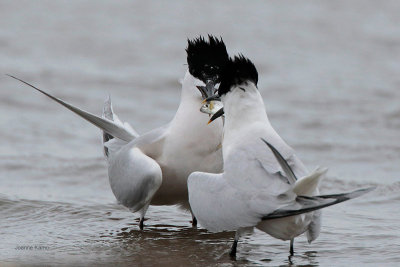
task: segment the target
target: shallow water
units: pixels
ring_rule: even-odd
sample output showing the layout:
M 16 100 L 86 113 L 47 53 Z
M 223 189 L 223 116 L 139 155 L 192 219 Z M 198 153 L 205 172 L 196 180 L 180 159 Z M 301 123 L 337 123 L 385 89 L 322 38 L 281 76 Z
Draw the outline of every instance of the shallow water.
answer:
M 144 232 L 138 230 L 137 216 L 117 204 L 109 187 L 105 161 L 102 156 L 100 131 L 31 89 L 5 76 L 0 79 L 0 264 L 77 265 L 99 264 L 138 265 L 202 265 L 335 266 L 392 266 L 400 263 L 400 194 L 400 75 L 400 4 L 396 1 L 332 1 L 287 2 L 261 2 L 237 1 L 226 3 L 198 4 L 194 1 L 145 2 L 35 1 L 1 1 L 0 6 L 0 72 L 16 75 L 76 105 L 98 114 L 108 93 L 112 96 L 115 110 L 120 118 L 129 122 L 141 133 L 168 122 L 173 116 L 179 102 L 179 80 L 185 72 L 185 54 L 186 38 L 208 33 L 222 35 L 231 53 L 241 52 L 253 60 L 260 73 L 259 87 L 265 101 L 271 122 L 284 139 L 292 146 L 310 169 L 318 165 L 330 167 L 327 179 L 323 182 L 322 193 L 345 191 L 370 185 L 379 186 L 375 191 L 360 198 L 325 210 L 321 235 L 314 243 L 308 245 L 303 235 L 295 240 L 295 256 L 288 258 L 288 244 L 259 232 L 240 240 L 237 261 L 232 261 L 227 255 L 234 233 L 211 234 L 201 228 L 191 229 L 189 214 L 174 207 L 150 207 Z

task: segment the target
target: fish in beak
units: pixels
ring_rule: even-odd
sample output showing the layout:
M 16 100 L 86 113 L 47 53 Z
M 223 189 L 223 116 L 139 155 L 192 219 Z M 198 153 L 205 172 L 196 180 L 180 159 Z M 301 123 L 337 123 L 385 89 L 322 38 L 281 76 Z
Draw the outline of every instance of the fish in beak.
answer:
M 212 116 L 213 115 L 219 110 L 222 108 L 223 108 L 223 106 L 222 102 L 218 101 L 210 101 L 208 102 L 204 102 L 200 109 L 201 112 L 204 113 L 208 114 Z
M 202 98 L 205 99 L 206 99 L 211 96 L 214 95 L 217 89 L 215 87 L 216 84 L 215 83 L 213 80 L 208 80 L 205 86 L 196 86 L 202 95 Z
M 202 100 L 203 105 L 200 109 L 200 111 L 207 114 L 212 115 L 212 116 L 209 121 L 208 124 L 210 123 L 217 118 L 223 115 L 224 114 L 223 107 L 220 97 L 218 94 L 214 94 Z

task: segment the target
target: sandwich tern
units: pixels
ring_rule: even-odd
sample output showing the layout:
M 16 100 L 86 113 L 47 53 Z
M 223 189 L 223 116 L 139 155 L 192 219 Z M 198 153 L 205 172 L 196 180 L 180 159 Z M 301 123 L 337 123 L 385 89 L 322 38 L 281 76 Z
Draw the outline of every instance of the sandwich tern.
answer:
M 224 107 L 212 116 L 210 122 L 225 113 L 225 119 L 222 145 L 224 166 L 222 173 L 216 174 L 201 172 L 193 172 L 188 179 L 189 200 L 192 211 L 202 226 L 213 232 L 236 230 L 234 242 L 230 251 L 230 256 L 235 257 L 239 238 L 244 233 L 252 232 L 255 227 L 276 238 L 283 240 L 290 240 L 290 254 L 293 254 L 293 239 L 305 232 L 310 243 L 319 236 L 321 224 L 321 208 L 336 204 L 361 195 L 372 190 L 373 188 L 360 189 L 349 193 L 330 195 L 319 195 L 318 186 L 327 169 L 319 168 L 309 173 L 292 148 L 287 145 L 272 127 L 268 119 L 263 101 L 257 87 L 258 73 L 253 63 L 241 55 L 232 59 L 224 71 L 217 95 L 208 99 L 214 101 L 220 98 Z
M 187 185 L 187 179 L 190 173 L 197 171 L 202 171 L 214 173 L 221 172 L 223 163 L 221 146 L 222 134 L 222 121 L 211 127 L 206 126 L 208 116 L 198 112 L 202 105 L 202 100 L 215 93 L 214 86 L 220 82 L 221 71 L 229 59 L 223 40 L 210 35 L 207 40 L 201 36 L 192 40 L 188 40 L 187 53 L 188 70 L 183 78 L 180 103 L 177 111 L 171 122 L 161 127 L 140 135 L 126 122 L 122 122 L 114 112 L 110 98 L 105 101 L 102 118 L 74 106 L 14 76 L 8 75 L 35 89 L 78 115 L 103 130 L 103 140 L 104 152 L 108 167 L 109 180 L 112 191 L 119 203 L 127 207 L 133 212 L 140 212 L 140 229 L 143 229 L 144 217 L 149 205 L 178 205 L 185 209 L 189 209 Z M 196 218 L 192 215 L 192 224 L 197 225 Z

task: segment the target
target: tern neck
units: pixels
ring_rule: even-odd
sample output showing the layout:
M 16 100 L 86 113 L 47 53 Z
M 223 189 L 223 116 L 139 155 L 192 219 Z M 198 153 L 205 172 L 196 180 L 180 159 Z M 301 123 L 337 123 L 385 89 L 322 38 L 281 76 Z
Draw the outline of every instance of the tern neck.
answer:
M 190 103 L 202 101 L 200 92 L 196 86 L 197 85 L 203 85 L 203 83 L 190 74 L 187 70 L 182 83 L 181 98 L 180 105 L 185 104 L 189 105 Z
M 224 96 L 221 98 L 224 106 L 225 115 L 224 134 L 222 146 L 223 150 L 224 170 L 226 172 L 232 171 L 237 172 L 238 168 L 237 164 L 238 153 L 245 151 L 254 144 L 258 144 L 261 137 L 265 137 L 269 133 L 275 133 L 268 119 L 262 98 L 256 87 L 253 85 L 249 85 L 245 86 L 241 86 L 245 91 L 239 88 L 234 88 Z M 230 164 L 230 162 L 234 162 L 235 164 Z
M 185 179 L 194 170 L 199 170 L 220 171 L 222 168 L 222 158 L 220 146 L 222 135 L 222 120 L 212 125 L 206 125 L 209 119 L 208 115 L 200 112 L 202 101 L 199 90 L 195 87 L 198 81 L 190 75 L 186 75 L 182 85 L 182 92 L 181 101 L 174 117 L 169 126 L 167 140 L 164 144 L 163 151 L 163 162 L 168 165 L 175 164 L 179 167 L 181 173 L 184 172 Z
M 187 124 L 191 118 L 194 119 L 203 118 L 206 124 L 206 116 L 199 111 L 201 107 L 202 103 L 201 95 L 199 91 L 196 87 L 196 84 L 200 84 L 200 81 L 194 77 L 187 71 L 183 80 L 182 85 L 181 96 L 179 106 L 172 123 L 182 124 L 183 123 Z
M 188 72 L 187 72 L 183 81 L 182 85 L 181 100 L 177 111 L 171 123 L 171 129 L 182 132 L 179 134 L 187 133 L 192 136 L 195 135 L 206 135 L 212 132 L 219 132 L 221 135 L 222 129 L 222 121 L 214 125 L 207 125 L 207 121 L 209 120 L 209 115 L 199 112 L 202 105 L 202 101 L 201 94 L 195 85 L 201 85 L 201 82 L 195 78 Z M 221 139 L 215 141 L 219 143 Z M 203 146 L 207 146 L 207 144 L 202 144 Z M 199 140 L 203 139 L 200 136 Z M 190 139 L 189 136 L 185 137 Z M 212 146 L 214 144 L 209 144 Z
M 265 109 L 264 103 L 262 98 L 259 92 L 256 87 L 252 84 L 245 86 L 245 91 L 239 88 L 233 88 L 231 92 L 224 96 L 222 98 L 225 114 L 225 121 L 224 130 L 225 138 L 228 137 L 236 132 L 241 132 L 242 129 L 248 129 L 252 125 L 258 122 L 265 124 L 270 125 Z M 240 87 L 244 88 L 243 86 Z

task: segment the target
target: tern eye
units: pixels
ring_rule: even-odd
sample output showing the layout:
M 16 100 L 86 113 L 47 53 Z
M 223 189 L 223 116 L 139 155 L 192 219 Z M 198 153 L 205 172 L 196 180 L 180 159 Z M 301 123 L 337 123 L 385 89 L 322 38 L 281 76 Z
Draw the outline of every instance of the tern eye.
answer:
M 205 64 L 203 67 L 206 71 L 214 71 L 219 70 L 219 67 L 214 65 Z
M 246 91 L 243 87 L 239 87 L 239 89 L 243 90 L 245 93 Z

